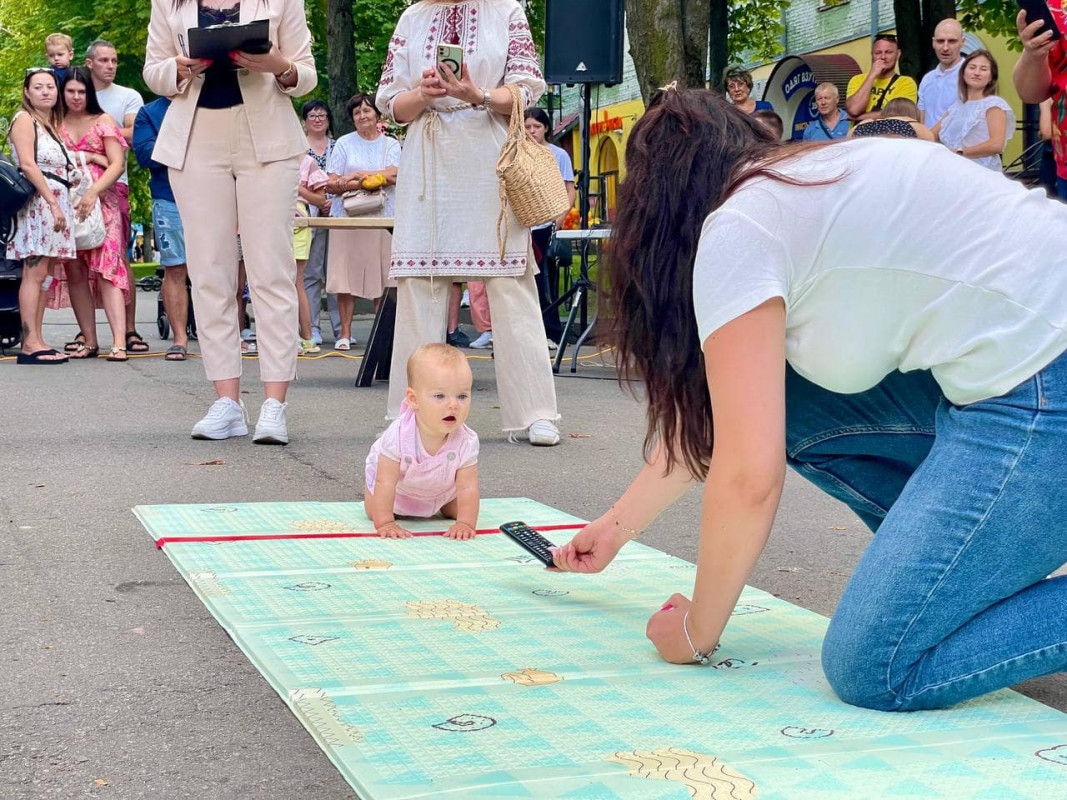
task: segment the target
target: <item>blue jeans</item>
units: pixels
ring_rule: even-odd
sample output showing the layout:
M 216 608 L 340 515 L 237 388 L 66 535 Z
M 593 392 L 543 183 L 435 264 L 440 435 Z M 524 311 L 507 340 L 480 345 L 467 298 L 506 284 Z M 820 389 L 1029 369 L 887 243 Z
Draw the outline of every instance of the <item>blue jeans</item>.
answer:
M 787 376 L 787 453 L 790 466 L 813 483 L 850 506 L 876 534 L 847 585 L 827 632 L 821 657 L 829 683 L 844 702 L 879 710 L 912 710 L 945 707 L 1038 676 L 1067 669 L 1067 577 L 1048 579 L 1067 559 L 1067 357 L 1063 356 L 1004 396 L 960 407 L 947 402 L 929 373 L 894 374 L 866 393 L 835 395 L 806 381 L 790 369 Z

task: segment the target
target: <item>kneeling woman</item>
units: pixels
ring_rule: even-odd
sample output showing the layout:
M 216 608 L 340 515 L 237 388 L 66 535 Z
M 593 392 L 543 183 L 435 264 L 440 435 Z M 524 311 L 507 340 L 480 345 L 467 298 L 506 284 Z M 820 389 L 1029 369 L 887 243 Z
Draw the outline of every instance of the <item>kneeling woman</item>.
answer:
M 701 660 L 714 649 L 772 527 L 788 464 L 854 509 L 877 533 L 852 575 L 823 642 L 823 666 L 831 685 L 845 702 L 882 710 L 909 710 L 947 706 L 1027 679 L 1067 668 L 1067 577 L 1048 578 L 1067 558 L 1067 277 L 1061 243 L 1067 231 L 1067 209 L 929 143 L 874 139 L 781 148 L 756 123 L 711 93 L 666 91 L 656 96 L 630 138 L 608 284 L 614 300 L 621 363 L 647 386 L 646 468 L 613 508 L 557 551 L 557 566 L 573 571 L 596 572 L 696 479 L 705 480 L 698 570 L 691 601 L 679 593 L 649 620 L 647 634 L 665 659 L 678 664 Z

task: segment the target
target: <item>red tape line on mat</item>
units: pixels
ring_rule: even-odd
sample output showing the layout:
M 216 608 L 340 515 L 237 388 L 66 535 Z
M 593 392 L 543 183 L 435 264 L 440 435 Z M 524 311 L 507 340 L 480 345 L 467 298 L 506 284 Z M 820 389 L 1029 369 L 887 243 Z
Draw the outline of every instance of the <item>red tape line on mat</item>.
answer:
M 168 543 L 202 543 L 248 541 L 355 538 L 381 538 L 377 532 L 337 532 L 335 533 L 305 533 L 231 535 L 184 537 L 162 537 L 155 542 L 158 548 L 162 548 Z M 585 523 L 541 526 L 530 526 L 536 531 L 576 530 L 585 527 Z M 411 532 L 414 537 L 443 536 L 447 531 L 431 531 L 429 532 Z M 477 529 L 476 534 L 495 534 L 500 533 L 499 529 Z

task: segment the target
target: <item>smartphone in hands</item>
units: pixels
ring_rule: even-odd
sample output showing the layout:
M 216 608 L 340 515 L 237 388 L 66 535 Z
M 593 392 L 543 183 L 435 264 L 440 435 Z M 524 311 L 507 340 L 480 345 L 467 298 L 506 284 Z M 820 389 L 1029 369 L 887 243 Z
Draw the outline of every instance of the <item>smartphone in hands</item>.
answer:
M 1044 21 L 1044 26 L 1039 30 L 1037 35 L 1041 35 L 1047 31 L 1052 31 L 1051 41 L 1058 41 L 1062 36 L 1058 25 L 1045 0 L 1018 0 L 1018 4 L 1026 13 L 1027 25 L 1039 20 Z
M 463 50 L 462 46 L 456 45 L 439 45 L 437 49 L 437 68 L 439 72 L 443 69 L 450 69 L 458 81 L 462 78 Z

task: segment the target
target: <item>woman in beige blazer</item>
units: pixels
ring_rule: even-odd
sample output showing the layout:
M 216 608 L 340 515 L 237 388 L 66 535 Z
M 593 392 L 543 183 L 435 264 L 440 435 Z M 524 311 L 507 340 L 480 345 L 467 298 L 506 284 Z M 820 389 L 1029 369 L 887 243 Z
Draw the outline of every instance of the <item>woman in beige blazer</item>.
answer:
M 289 97 L 308 94 L 318 83 L 302 1 L 294 0 L 153 0 L 144 72 L 145 83 L 156 93 L 172 99 L 152 156 L 167 167 L 186 234 L 188 269 L 192 283 L 200 346 L 207 376 L 214 384 L 218 399 L 193 429 L 193 438 L 220 439 L 248 434 L 247 417 L 240 396 L 241 359 L 236 290 L 238 263 L 234 234 L 241 233 L 249 286 L 256 315 L 260 370 L 265 396 L 253 442 L 287 444 L 285 400 L 289 382 L 295 377 L 297 348 L 297 300 L 292 225 L 296 205 L 299 165 L 307 143 Z M 189 29 L 224 22 L 247 22 L 267 18 L 272 49 L 266 54 L 231 53 L 230 64 L 188 58 Z

